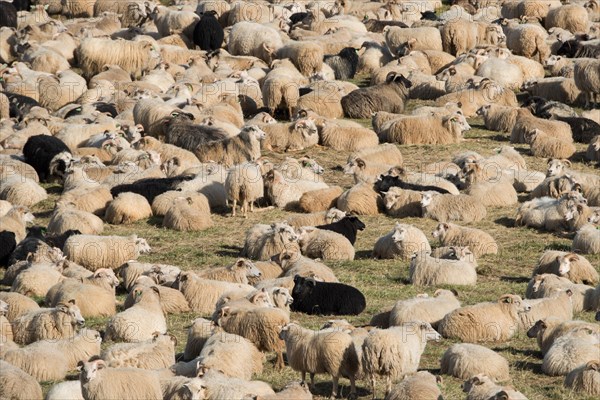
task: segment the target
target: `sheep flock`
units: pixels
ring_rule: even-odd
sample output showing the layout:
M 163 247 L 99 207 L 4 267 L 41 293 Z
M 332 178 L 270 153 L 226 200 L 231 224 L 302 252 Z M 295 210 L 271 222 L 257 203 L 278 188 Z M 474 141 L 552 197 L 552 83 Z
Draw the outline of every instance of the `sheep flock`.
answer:
M 0 399 L 144 400 L 377 398 L 386 400 L 597 399 L 600 392 L 600 0 L 160 0 L 0 0 Z

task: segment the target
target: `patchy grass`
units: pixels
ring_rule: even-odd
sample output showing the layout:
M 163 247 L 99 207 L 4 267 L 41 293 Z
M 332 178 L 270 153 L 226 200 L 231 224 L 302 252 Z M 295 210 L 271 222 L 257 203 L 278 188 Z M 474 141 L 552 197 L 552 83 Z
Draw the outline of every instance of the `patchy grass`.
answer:
M 499 243 L 499 254 L 479 259 L 478 283 L 475 287 L 459 288 L 460 298 L 464 305 L 496 300 L 503 293 L 516 293 L 524 296 L 527 281 L 541 252 L 549 248 L 568 249 L 572 240 L 566 235 L 556 235 L 525 228 L 512 228 L 516 207 L 489 208 L 487 219 L 470 225 L 488 231 Z M 213 216 L 215 227 L 202 232 L 180 233 L 160 227 L 160 219 L 154 218 L 125 226 L 106 225 L 104 234 L 125 235 L 135 233 L 148 240 L 153 249 L 152 253 L 141 257 L 142 261 L 176 264 L 183 269 L 195 269 L 231 263 L 237 256 L 243 244 L 245 231 L 255 223 L 269 223 L 285 219 L 290 213 L 278 209 L 252 213 L 246 220 L 217 214 Z M 372 315 L 402 299 L 409 298 L 420 292 L 434 293 L 435 288 L 420 289 L 406 283 L 408 276 L 408 262 L 392 260 L 372 260 L 370 255 L 376 239 L 389 231 L 396 220 L 382 214 L 361 218 L 368 228 L 359 234 L 356 244 L 357 258 L 351 262 L 327 262 L 342 282 L 358 287 L 367 297 L 367 308 L 361 315 L 349 318 L 351 323 L 359 325 L 368 323 Z M 524 333 L 520 333 L 507 343 L 493 343 L 488 345 L 510 361 L 512 384 L 533 400 L 585 399 L 563 388 L 563 377 L 548 377 L 540 372 L 541 358 L 535 340 L 528 339 Z M 475 150 L 488 157 L 500 145 L 509 143 L 507 136 L 483 129 L 481 120 L 471 119 L 472 129 L 461 144 L 442 146 L 400 146 L 407 166 L 411 171 L 431 162 L 451 159 L 452 155 L 463 150 Z M 293 156 L 310 155 L 325 167 L 325 181 L 348 188 L 353 184 L 352 177 L 343 175 L 337 167 L 345 163 L 347 154 L 316 146 Z M 275 371 L 272 366 L 273 355 L 270 355 L 262 375 L 255 378 L 268 381 L 278 390 L 291 380 L 299 379 L 299 374 L 287 367 L 282 371 Z M 454 342 L 447 340 L 436 343 L 429 343 L 419 366 L 434 373 L 439 373 L 439 360 L 443 352 Z M 169 331 L 178 338 L 177 350 L 182 351 L 186 340 L 187 328 L 197 314 L 168 315 Z M 58 192 L 56 186 L 49 185 L 50 198 L 34 207 L 38 224 L 46 224 Z M 459 380 L 444 376 L 443 392 L 446 399 L 463 398 Z M 311 328 L 320 327 L 328 318 L 293 313 L 291 319 Z M 530 157 L 525 145 L 516 145 L 531 169 L 545 171 L 545 160 Z M 413 224 L 429 235 L 437 222 L 427 219 L 409 218 L 402 222 Z M 325 375 L 318 375 L 316 393 L 321 398 L 329 395 L 331 388 L 330 378 Z M 370 397 L 368 382 L 359 381 L 359 396 L 366 398 Z M 87 326 L 103 330 L 105 319 L 87 320 Z M 599 173 L 588 164 L 575 163 L 574 168 Z M 593 313 L 579 313 L 576 318 L 593 321 Z M 268 153 L 267 157 L 274 161 L 282 160 L 285 155 Z M 597 268 L 600 264 L 600 255 L 587 257 Z M 407 110 L 429 103 L 410 101 Z M 347 380 L 342 380 L 345 395 L 349 390 Z M 585 151 L 585 145 L 577 145 L 579 151 Z M 377 396 L 384 395 L 380 384 Z M 368 127 L 371 121 L 359 121 Z M 125 296 L 120 294 L 119 301 L 123 301 Z

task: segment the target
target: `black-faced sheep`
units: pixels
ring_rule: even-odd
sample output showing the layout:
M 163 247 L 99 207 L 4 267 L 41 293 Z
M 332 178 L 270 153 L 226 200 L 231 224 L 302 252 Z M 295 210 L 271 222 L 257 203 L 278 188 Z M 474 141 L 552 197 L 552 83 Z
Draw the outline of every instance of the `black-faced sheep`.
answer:
M 291 307 L 292 310 L 302 312 L 309 314 L 324 315 L 357 315 L 361 313 L 366 306 L 366 301 L 364 295 L 357 289 L 351 286 L 339 283 L 331 282 L 321 282 L 317 281 L 312 278 L 306 278 L 296 275 L 294 278 L 294 288 L 292 292 L 292 296 L 294 300 Z
M 374 246 L 373 255 L 374 258 L 400 258 L 403 260 L 409 260 L 412 255 L 416 252 L 427 251 L 431 251 L 430 245 L 424 233 L 419 229 L 411 225 L 396 223 L 392 231 L 378 239 Z
M 55 157 L 63 152 L 71 153 L 70 152 L 69 148 L 59 139 L 52 136 L 44 135 L 30 136 L 23 148 L 23 154 L 26 162 L 33 166 L 42 182 L 46 182 L 51 176 L 50 166 Z
M 321 225 L 316 225 L 315 228 L 332 231 L 340 234 L 347 238 L 349 242 L 353 245 L 355 244 L 357 231 L 365 229 L 365 225 L 358 217 L 354 216 L 346 216 L 338 221 L 327 224 Z
M 224 37 L 224 32 L 216 17 L 216 11 L 212 10 L 204 12 L 196 25 L 195 25 L 193 33 L 193 41 L 196 46 L 200 47 L 201 50 L 207 51 L 211 51 L 220 49 L 223 43 Z

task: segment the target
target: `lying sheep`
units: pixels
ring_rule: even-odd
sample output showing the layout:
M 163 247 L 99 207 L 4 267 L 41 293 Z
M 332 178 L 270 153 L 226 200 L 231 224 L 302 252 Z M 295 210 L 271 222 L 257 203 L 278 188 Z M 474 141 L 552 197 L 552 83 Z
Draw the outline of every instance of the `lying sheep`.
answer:
M 578 254 L 551 250 L 546 250 L 541 256 L 531 276 L 539 274 L 550 273 L 565 277 L 574 283 L 581 283 L 591 285 L 596 285 L 600 279 L 598 273 L 586 258 Z
M 11 322 L 17 318 L 31 311 L 38 310 L 40 309 L 39 305 L 32 299 L 26 296 L 17 293 L 11 292 L 0 292 L 0 300 L 8 304 L 8 309 L 6 313 L 6 318 Z
M 600 332 L 598 325 L 592 322 L 587 322 L 580 320 L 562 321 L 558 318 L 552 317 L 548 317 L 541 320 L 538 320 L 534 326 L 527 331 L 527 336 L 530 338 L 537 338 L 537 342 L 542 354 L 544 356 L 551 347 L 556 339 L 565 335 L 572 331 L 576 330 L 587 329 L 593 332 Z
M 403 162 L 403 156 L 399 149 L 396 145 L 384 143 L 374 147 L 359 149 L 348 156 L 348 162 L 360 158 L 366 162 L 372 161 L 385 164 L 402 166 Z
M 108 367 L 119 368 L 129 368 L 156 369 L 167 368 L 175 363 L 175 346 L 177 342 L 176 337 L 155 332 L 150 340 L 136 343 L 117 343 L 102 351 L 101 358 L 107 363 Z
M 83 395 L 81 389 L 81 384 L 78 379 L 74 381 L 66 381 L 58 383 L 52 386 L 48 392 L 45 398 L 47 400 L 60 400 L 64 399 L 79 400 L 83 400 Z
M 160 304 L 160 293 L 157 287 L 153 286 L 151 287 L 143 288 L 138 295 L 134 306 L 111 317 L 107 322 L 105 338 L 109 340 L 128 342 L 137 342 L 152 339 L 154 332 L 166 333 L 167 329 L 166 320 Z
M 419 295 L 412 299 L 398 301 L 394 306 L 389 313 L 389 326 L 397 326 L 417 320 L 427 322 L 436 327 L 442 318 L 451 311 L 460 307 L 460 303 L 457 297 L 456 291 L 437 289 L 432 298 L 425 294 Z
M 151 277 L 144 275 L 136 279 L 136 284 L 132 287 L 123 304 L 123 309 L 127 309 L 135 305 L 136 299 L 144 289 L 154 286 L 158 288 L 160 296 L 160 305 L 165 315 L 185 313 L 191 311 L 188 302 L 181 292 L 171 287 L 162 286 L 169 283 L 157 278 L 161 277 L 160 275 Z M 163 284 L 156 286 L 160 282 Z
M 355 151 L 366 148 L 377 146 L 379 142 L 377 135 L 371 130 L 363 127 L 357 124 L 357 126 L 347 126 L 341 124 L 325 121 L 320 131 L 321 143 L 325 146 L 330 147 L 335 150 L 342 151 Z
M 497 341 L 505 341 L 511 338 L 518 331 L 519 314 L 530 310 L 531 306 L 517 295 L 504 295 L 496 302 L 488 302 L 460 308 L 448 313 L 440 322 L 438 329 L 443 336 L 447 338 L 457 338 L 464 342 Z
M 106 209 L 104 218 L 108 223 L 116 225 L 119 224 L 128 224 L 143 219 L 149 218 L 152 214 L 152 209 L 146 198 L 136 193 L 125 192 L 119 194 L 114 200 L 110 202 Z
M 542 371 L 548 375 L 552 376 L 565 375 L 577 367 L 590 361 L 595 360 L 600 349 L 600 334 L 591 332 L 591 330 L 582 328 L 573 330 L 567 334 L 556 339 L 545 355 L 542 365 Z
M 517 108 L 492 104 L 488 104 L 481 107 L 477 110 L 477 115 L 483 117 L 485 127 L 490 130 L 502 132 L 511 132 L 515 124 L 517 115 Z
M 426 115 L 418 115 L 403 117 L 384 124 L 378 134 L 382 140 L 392 143 L 407 144 L 448 144 L 461 142 L 462 137 L 462 132 L 470 128 L 466 122 L 457 115 L 453 115 L 441 117 Z M 426 127 L 428 134 L 423 136 Z
M 600 254 L 600 239 L 598 236 L 598 228 L 592 224 L 587 224 L 580 228 L 574 237 L 571 249 L 578 252 L 585 254 Z
M 527 226 L 550 231 L 562 231 L 568 229 L 568 224 L 565 218 L 570 205 L 585 204 L 586 201 L 579 192 L 573 191 L 561 195 L 558 199 L 547 197 L 538 198 L 522 203 L 519 208 L 515 220 L 515 226 Z
M 552 274 L 541 274 L 533 277 L 529 282 L 526 291 L 526 298 L 538 299 L 555 296 L 557 290 L 561 291 L 572 290 L 571 300 L 573 312 L 579 312 L 583 310 L 592 310 L 594 307 L 594 287 L 581 284 L 575 284 L 565 278 Z
M 270 385 L 265 382 L 256 380 L 254 381 L 248 381 L 237 378 L 227 377 L 216 369 L 204 368 L 201 367 L 198 372 L 198 376 L 202 378 L 201 383 L 206 387 L 207 398 L 231 399 L 244 398 L 248 396 L 253 397 L 260 397 L 275 394 Z
M 304 255 L 311 258 L 320 258 L 324 260 L 354 260 L 355 249 L 348 239 L 338 233 L 312 227 L 301 227 L 298 233 L 298 242 Z
M 233 201 L 232 208 L 232 216 L 235 216 L 237 203 L 239 200 L 241 207 L 241 211 L 246 218 L 248 209 L 253 213 L 254 207 L 254 202 L 264 196 L 264 186 L 260 166 L 255 163 L 243 163 L 235 166 L 229 170 L 225 182 L 225 189 L 227 193 L 227 197 L 228 201 Z
M 314 386 L 314 375 L 318 373 L 327 373 L 331 375 L 333 380 L 332 397 L 338 397 L 338 382 L 340 377 L 346 377 L 350 379 L 351 386 L 350 395 L 356 394 L 355 377 L 358 371 L 358 360 L 352 337 L 345 331 L 333 329 L 324 329 L 317 332 L 303 328 L 296 324 L 288 324 L 281 329 L 279 336 L 285 342 L 287 359 L 291 368 L 302 373 L 302 382 L 305 382 L 306 372 L 310 373 L 312 386 Z
M 286 223 L 268 225 L 260 224 L 255 225 L 247 231 L 245 241 L 244 247 L 241 252 L 241 255 L 252 259 L 265 260 L 281 252 L 291 243 L 297 242 L 298 238 L 293 228 Z
M 486 232 L 473 228 L 463 227 L 449 223 L 440 223 L 432 234 L 434 238 L 439 238 L 440 242 L 443 246 L 468 246 L 471 250 L 477 260 L 481 255 L 488 254 L 497 254 L 498 250 L 498 246 L 494 239 Z
M 413 256 L 410 263 L 409 278 L 413 285 L 422 286 L 435 286 L 443 284 L 454 285 L 475 285 L 477 280 L 477 274 L 474 265 L 468 261 L 469 255 L 465 255 L 455 260 L 447 259 L 434 258 L 430 256 L 430 251 L 417 251 Z
M 573 142 L 572 134 L 570 126 L 566 123 L 561 121 L 547 120 L 533 116 L 530 110 L 526 108 L 519 108 L 517 112 L 516 122 L 511 132 L 510 143 L 525 143 L 525 135 L 536 128 L 555 138 L 571 143 Z
M 437 398 L 441 398 L 442 396 L 440 389 L 441 377 L 432 375 L 430 372 L 424 371 L 419 371 L 414 374 L 405 377 L 403 381 L 392 387 L 391 391 L 385 397 L 386 400 L 423 400 Z
M 73 299 L 66 304 L 62 303 L 54 308 L 34 310 L 24 314 L 12 321 L 13 335 L 15 342 L 21 344 L 28 344 L 38 340 L 51 339 L 63 339 L 72 338 L 76 333 L 77 326 L 81 326 L 86 323 Z
M 15 233 L 15 239 L 17 243 L 25 239 L 26 235 L 26 224 L 34 220 L 33 214 L 31 214 L 27 208 L 23 206 L 13 206 L 4 216 L 0 217 L 0 222 L 3 231 L 7 231 Z
M 222 281 L 235 283 L 248 284 L 249 278 L 259 277 L 261 273 L 254 264 L 249 260 L 239 258 L 238 260 L 229 266 L 217 268 L 209 268 L 197 272 L 198 276 L 205 279 L 217 280 Z
M 417 371 L 421 356 L 428 340 L 440 340 L 441 336 L 427 322 L 414 322 L 386 329 L 372 329 L 362 345 L 362 365 L 371 382 L 372 393 L 375 393 L 375 383 L 377 375 L 386 377 L 386 395 L 390 393 L 393 380 L 410 373 Z
M 513 399 L 518 400 L 527 399 L 521 393 L 516 391 L 511 387 L 503 387 L 497 384 L 489 377 L 484 374 L 478 374 L 473 376 L 467 380 L 461 385 L 463 392 L 467 393 L 467 400 L 506 400 Z
M 236 24 L 230 33 L 227 50 L 233 55 L 248 55 L 257 57 L 269 64 L 270 64 L 277 50 L 283 46 L 282 42 L 278 32 L 274 29 L 268 26 L 264 26 L 257 23 L 243 21 Z
M 131 259 L 137 259 L 139 255 L 150 251 L 150 247 L 145 239 L 139 238 L 135 235 L 126 237 L 112 236 L 74 235 L 68 238 L 64 245 L 63 251 L 66 257 L 71 261 L 81 265 L 92 271 L 102 268 L 106 268 L 115 269 Z
M 453 376 L 460 379 L 468 379 L 473 376 L 479 374 L 484 374 L 496 381 L 505 381 L 510 378 L 508 361 L 503 357 L 494 351 L 480 345 L 467 343 L 459 343 L 451 346 L 443 353 L 441 360 L 441 373 Z
M 327 210 L 319 212 L 315 212 L 308 214 L 302 214 L 294 215 L 288 218 L 287 219 L 288 224 L 295 228 L 298 228 L 304 226 L 314 226 L 336 222 L 340 220 L 347 215 L 346 213 L 341 211 L 334 207 L 332 207 Z
M 306 278 L 299 275 L 294 275 L 294 287 L 292 293 L 294 299 L 291 308 L 295 311 L 303 312 L 309 314 L 336 315 L 357 315 L 361 313 L 366 306 L 366 301 L 364 295 L 357 289 L 351 286 L 335 282 L 319 282 L 312 278 Z
M 571 299 L 573 292 L 569 289 L 563 290 L 557 289 L 552 292 L 551 296 L 539 299 L 527 300 L 531 307 L 531 310 L 526 313 L 520 314 L 520 327 L 525 330 L 527 330 L 535 325 L 536 321 L 543 319 L 549 316 L 553 316 L 564 321 L 571 320 L 573 317 L 573 305 Z
M 75 204 L 62 201 L 58 201 L 50 217 L 47 228 L 47 233 L 53 235 L 60 235 L 71 230 L 78 230 L 81 234 L 92 235 L 97 235 L 103 232 L 104 226 L 102 219 L 92 213 L 77 209 Z
M 382 204 L 381 198 L 377 192 L 374 189 L 372 184 L 362 182 L 357 184 L 342 194 L 337 201 L 337 208 L 348 213 L 352 213 L 356 215 L 377 215 Z
M 12 365 L 4 360 L 0 360 L 0 382 L 2 386 L 2 394 L 8 398 L 23 398 L 40 400 L 43 399 L 42 389 L 38 382 L 31 376 L 19 368 Z
M 596 396 L 600 395 L 600 376 L 599 372 L 600 366 L 598 360 L 593 360 L 576 368 L 567 374 L 564 385 L 574 391 L 577 392 L 592 396 Z
M 325 189 L 318 189 L 303 193 L 303 194 L 298 201 L 298 206 L 303 212 L 320 214 L 320 212 L 325 212 L 335 206 L 338 198 L 343 192 L 342 188 L 338 186 L 333 186 Z M 324 223 L 336 222 L 334 221 L 319 221 L 315 223 L 308 223 L 294 224 L 288 219 L 289 223 L 296 227 L 310 225 L 314 226 Z
M 282 277 L 294 277 L 297 275 L 314 278 L 324 282 L 339 282 L 332 270 L 328 267 L 319 261 L 316 261 L 302 255 L 298 244 L 288 246 L 283 252 L 278 255 L 276 260 L 284 271 Z M 291 290 L 293 286 L 293 282 L 291 282 L 291 286 L 288 288 Z M 280 282 L 285 287 L 289 287 L 281 282 Z
M 261 127 L 266 133 L 266 137 L 261 143 L 262 148 L 266 150 L 285 151 L 298 151 L 317 144 L 319 140 L 318 131 L 315 122 L 312 118 L 302 118 L 290 123 L 282 123 L 261 125 Z
M 399 51 L 408 45 L 409 50 L 443 50 L 441 33 L 437 28 L 429 27 L 407 28 L 403 28 L 392 26 L 386 26 L 383 30 L 383 34 L 385 38 L 387 46 L 391 54 L 395 55 L 399 54 Z
M 407 261 L 415 252 L 428 251 L 432 251 L 427 239 L 423 232 L 417 228 L 411 225 L 396 223 L 394 229 L 386 235 L 378 239 L 375 244 L 372 257 L 377 258 L 400 258 Z
M 525 142 L 531 145 L 530 150 L 533 156 L 537 157 L 552 158 L 558 158 L 567 159 L 575 153 L 576 149 L 573 143 L 563 141 L 547 134 L 539 129 L 535 129 L 525 134 Z
M 462 195 L 440 194 L 432 192 L 426 192 L 422 194 L 421 204 L 423 217 L 430 218 L 441 222 L 460 221 L 467 223 L 482 220 L 487 214 L 486 207 L 473 197 L 468 195 Z
M 213 226 L 211 214 L 199 209 L 204 207 L 195 206 L 195 200 L 191 197 L 186 198 L 180 197 L 174 199 L 172 205 L 168 209 L 163 219 L 162 225 L 167 228 L 179 231 L 199 231 L 207 229 Z

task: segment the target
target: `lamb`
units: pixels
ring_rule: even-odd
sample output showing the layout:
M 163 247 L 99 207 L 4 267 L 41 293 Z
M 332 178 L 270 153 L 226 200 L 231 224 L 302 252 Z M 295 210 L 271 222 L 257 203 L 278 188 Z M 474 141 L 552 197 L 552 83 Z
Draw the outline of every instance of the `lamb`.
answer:
M 298 206 L 303 212 L 314 213 L 319 215 L 323 212 L 327 213 L 328 210 L 335 206 L 339 197 L 343 192 L 342 188 L 338 186 L 334 186 L 327 188 L 314 190 L 303 193 L 298 202 Z M 314 226 L 323 223 L 329 223 L 329 221 L 324 221 L 322 220 L 315 223 L 296 223 L 294 227 L 310 225 Z M 291 225 L 291 222 L 288 218 L 288 221 Z
M 294 300 L 291 307 L 292 310 L 302 312 L 309 314 L 330 315 L 357 315 L 361 313 L 366 306 L 366 301 L 364 295 L 357 289 L 351 286 L 335 282 L 319 282 L 312 278 L 306 278 L 296 275 L 294 278 L 294 287 L 292 293 Z
M 446 350 L 441 359 L 441 373 L 453 376 L 460 379 L 468 379 L 473 376 L 479 374 L 484 374 L 495 381 L 505 381 L 510 378 L 508 361 L 503 357 L 497 353 L 481 345 L 466 343 L 459 343 L 451 346 Z
M 362 365 L 371 382 L 372 391 L 375 395 L 375 384 L 377 375 L 386 377 L 386 395 L 391 392 L 392 380 L 417 371 L 421 356 L 428 340 L 440 341 L 441 337 L 439 333 L 434 330 L 428 322 L 414 322 L 386 329 L 372 329 L 362 345 Z
M 148 41 L 117 41 L 109 39 L 99 38 L 88 38 L 81 41 L 77 49 L 77 56 L 85 77 L 90 78 L 102 71 L 103 65 L 118 65 L 133 76 L 140 77 L 142 73 L 147 72 L 155 68 L 159 61 L 159 57 L 153 44 Z M 112 49 L 108 53 L 106 49 Z
M 391 143 L 408 144 L 443 144 L 458 143 L 462 138 L 462 132 L 471 128 L 466 121 L 461 115 L 455 114 L 442 117 L 431 115 L 423 115 L 409 116 L 394 120 L 384 124 L 378 133 L 380 139 Z M 427 135 L 422 135 L 424 126 L 427 126 Z
M 157 372 L 134 368 L 109 368 L 103 360 L 92 357 L 91 361 L 80 361 L 78 367 L 80 370 L 80 381 L 84 398 L 90 400 L 98 400 L 102 399 L 123 397 L 131 399 L 144 400 L 159 400 L 163 398 Z
M 579 252 L 585 254 L 600 254 L 600 239 L 598 236 L 598 228 L 592 224 L 587 224 L 580 228 L 574 237 L 571 249 L 574 251 Z
M 377 215 L 382 202 L 380 196 L 373 188 L 372 184 L 362 182 L 357 184 L 350 189 L 344 192 L 337 200 L 337 208 L 348 213 L 352 213 L 356 215 Z
M 436 327 L 443 317 L 451 311 L 460 307 L 460 302 L 458 301 L 456 291 L 437 289 L 432 298 L 425 294 L 419 295 L 412 299 L 398 301 L 390 311 L 386 322 L 386 326 L 397 326 L 418 320 L 430 323 L 432 326 Z
M 539 299 L 529 300 L 528 302 L 531 306 L 531 311 L 519 315 L 520 319 L 520 327 L 526 330 L 535 325 L 536 321 L 543 319 L 549 316 L 553 316 L 565 321 L 571 320 L 573 317 L 573 305 L 571 299 L 573 292 L 570 288 L 565 290 L 559 289 L 554 289 L 551 293 L 551 297 L 547 297 Z
M 42 389 L 38 382 L 31 376 L 19 368 L 12 365 L 4 360 L 0 360 L 0 384 L 2 387 L 2 395 L 8 398 L 23 398 L 40 400 L 44 398 L 42 393 Z
M 74 203 L 62 201 L 58 201 L 50 217 L 47 228 L 47 233 L 51 235 L 62 235 L 71 230 L 78 230 L 81 234 L 92 235 L 97 235 L 103 232 L 104 224 L 102 220 L 97 216 L 89 212 L 77 209 Z
M 571 331 L 565 335 L 557 338 L 544 356 L 542 367 L 542 371 L 548 375 L 552 376 L 565 375 L 582 364 L 595 360 L 600 349 L 599 334 L 585 328 L 580 328 Z
M 430 256 L 430 251 L 418 251 L 413 256 L 410 263 L 409 278 L 413 285 L 422 286 L 436 286 L 441 284 L 456 285 L 475 285 L 477 280 L 477 274 L 474 265 L 468 261 L 468 254 L 461 256 L 456 260 L 434 258 Z
M 440 322 L 438 329 L 444 338 L 457 338 L 464 342 L 472 343 L 486 341 L 505 341 L 511 338 L 518 331 L 519 314 L 530 310 L 531 306 L 519 296 L 507 294 L 500 297 L 497 302 L 488 302 L 460 308 L 448 313 Z
M 127 237 L 113 236 L 73 235 L 67 239 L 64 245 L 63 251 L 66 257 L 71 261 L 83 266 L 92 271 L 102 268 L 116 269 L 128 260 L 137 259 L 139 255 L 150 252 L 150 247 L 145 239 L 139 238 L 135 235 L 131 235 Z
M 532 274 L 532 277 L 539 274 L 550 273 L 567 278 L 574 283 L 581 283 L 589 285 L 597 285 L 600 279 L 598 273 L 586 258 L 578 254 L 566 252 L 550 250 L 546 250 L 541 256 Z
M 567 374 L 564 385 L 574 391 L 577 392 L 592 396 L 596 396 L 600 395 L 600 376 L 598 371 L 600 367 L 597 360 L 593 360 L 584 365 L 579 366 Z
M 54 307 L 71 299 L 75 300 L 84 318 L 95 317 L 106 317 L 116 314 L 116 308 L 115 289 L 119 282 L 112 270 L 104 269 L 100 269 L 95 271 L 91 277 L 82 279 L 81 282 L 74 280 L 65 280 L 51 287 L 46 296 L 46 303 L 51 306 Z
M 403 381 L 392 387 L 391 391 L 386 395 L 385 400 L 423 400 L 437 398 L 441 398 L 442 396 L 439 385 L 441 384 L 441 377 L 432 375 L 432 374 L 426 371 L 418 371 L 413 375 L 405 377 Z
M 386 77 L 385 83 L 355 90 L 341 98 L 341 103 L 346 117 L 360 119 L 370 118 L 372 113 L 382 111 L 397 113 L 401 113 L 404 109 L 404 103 L 408 96 L 408 91 L 413 84 L 402 75 L 391 71 Z
M 63 339 L 72 338 L 76 333 L 76 327 L 81 326 L 86 322 L 81 315 L 79 308 L 75 305 L 75 301 L 71 300 L 66 304 L 62 303 L 54 308 L 34 310 L 24 314 L 12 321 L 13 335 L 15 342 L 21 344 L 29 344 L 39 340 L 49 339 Z
M 303 254 L 311 258 L 320 258 L 324 260 L 354 260 L 355 249 L 348 239 L 338 233 L 311 227 L 301 227 L 298 233 L 298 242 Z
M 34 217 L 25 206 L 13 206 L 4 216 L 0 217 L 0 225 L 2 226 L 2 230 L 12 232 L 15 234 L 15 240 L 17 244 L 26 238 L 26 224 L 33 221 Z
M 431 251 L 430 245 L 424 233 L 419 229 L 411 225 L 403 224 L 397 222 L 393 230 L 386 235 L 379 238 L 375 244 L 372 256 L 375 258 L 400 258 L 406 261 L 416 252 L 427 251 Z
M 228 377 L 250 380 L 254 374 L 261 374 L 263 370 L 264 355 L 256 348 L 252 342 L 245 338 L 237 335 L 224 332 L 218 328 L 215 333 L 208 338 L 199 355 L 196 359 L 199 367 L 219 370 Z
M 469 247 L 477 260 L 481 255 L 488 254 L 497 254 L 498 250 L 498 246 L 494 239 L 486 232 L 478 229 L 465 227 L 449 223 L 439 223 L 432 235 L 435 238 L 439 238 L 440 242 L 443 246 L 467 246 Z
M 233 55 L 248 55 L 257 57 L 269 64 L 273 61 L 273 57 L 277 50 L 283 46 L 279 33 L 271 27 L 252 22 L 242 21 L 234 25 L 231 31 L 229 37 L 227 50 Z
M 557 139 L 559 139 L 565 142 L 572 143 L 573 140 L 570 126 L 564 122 L 561 121 L 547 120 L 533 116 L 529 109 L 521 108 L 517 111 L 516 122 L 511 132 L 510 143 L 525 143 L 525 135 L 529 132 L 535 129 L 539 129 Z
M 194 153 L 201 162 L 213 161 L 229 167 L 236 164 L 248 161 L 256 161 L 260 156 L 260 141 L 266 137 L 266 133 L 255 125 L 244 126 L 237 136 L 219 141 L 210 142 L 195 148 Z
M 596 104 L 600 103 L 600 99 L 598 97 L 598 93 L 600 93 L 600 73 L 598 72 L 600 69 L 600 61 L 597 59 L 592 59 L 585 58 L 575 61 L 574 70 L 574 77 L 576 86 L 583 92 L 585 93 L 586 99 L 585 108 L 593 108 L 595 103 Z
M 547 134 L 539 129 L 535 129 L 525 134 L 525 142 L 530 144 L 530 150 L 533 156 L 537 157 L 569 159 L 576 151 L 576 149 L 573 143 L 563 141 Z
M 145 197 L 135 193 L 123 192 L 118 195 L 114 200 L 110 202 L 106 209 L 104 218 L 108 223 L 116 225 L 119 224 L 128 224 L 143 219 L 149 218 L 152 214 L 152 209 Z
M 322 146 L 323 145 L 339 151 L 355 151 L 366 148 L 377 146 L 379 142 L 377 135 L 372 130 L 358 126 L 351 126 L 347 127 L 326 121 L 325 120 L 320 132 Z
M 191 272 L 181 272 L 178 278 L 179 289 L 187 300 L 193 312 L 208 315 L 212 313 L 219 298 L 225 293 L 233 291 L 240 291 L 248 294 L 255 290 L 252 286 L 228 282 L 218 281 L 202 278 Z
M 293 41 L 277 49 L 275 56 L 279 59 L 289 59 L 296 67 L 300 73 L 307 77 L 315 74 L 321 71 L 322 68 L 324 55 L 322 46 L 315 42 L 306 41 L 298 42 Z
M 169 335 L 154 332 L 152 339 L 143 342 L 135 343 L 117 343 L 102 351 L 101 357 L 109 367 L 118 368 L 131 368 L 154 369 L 168 368 L 175 363 L 175 346 L 177 342 L 176 337 Z
M 266 137 L 261 143 L 262 148 L 266 150 L 287 151 L 297 151 L 317 144 L 319 140 L 318 131 L 315 122 L 312 118 L 301 118 L 288 124 L 271 124 L 261 125 L 261 127 L 266 133 Z
M 250 309 L 238 309 L 225 307 L 221 310 L 221 314 L 215 323 L 226 331 L 226 332 L 239 335 L 249 340 L 261 351 L 267 352 L 276 351 L 277 355 L 275 366 L 279 369 L 283 368 L 283 342 L 279 337 L 279 333 L 282 327 L 289 323 L 289 315 L 284 311 L 278 308 L 268 308 L 258 307 Z
M 331 375 L 333 380 L 332 397 L 338 397 L 338 382 L 340 377 L 346 377 L 350 379 L 351 386 L 350 394 L 354 396 L 356 392 L 355 383 L 355 377 L 358 372 L 359 361 L 354 347 L 354 343 L 350 334 L 345 331 L 334 329 L 324 329 L 317 332 L 303 328 L 296 324 L 288 324 L 281 329 L 279 336 L 285 343 L 288 362 L 291 368 L 302 373 L 302 382 L 305 382 L 306 372 L 310 373 L 312 386 L 314 386 L 314 375 L 318 373 L 327 373 Z
M 298 238 L 293 228 L 286 223 L 268 225 L 260 224 L 255 225 L 247 231 L 244 246 L 242 250 L 241 255 L 252 259 L 265 260 L 275 255 L 280 253 L 291 243 L 297 242 Z
M 142 288 L 139 293 L 134 306 L 111 317 L 107 322 L 106 329 L 105 339 L 110 340 L 128 342 L 137 342 L 152 339 L 154 332 L 166 333 L 167 329 L 166 320 L 160 304 L 160 293 L 157 287 L 153 286 L 152 287 Z
M 511 132 L 515 124 L 517 115 L 517 108 L 508 106 L 504 106 L 493 104 L 485 104 L 477 110 L 477 115 L 483 117 L 486 129 L 502 132 Z
M 467 195 L 462 195 L 440 194 L 433 192 L 426 192 L 422 194 L 421 204 L 423 217 L 430 218 L 441 222 L 460 221 L 467 223 L 482 220 L 487 214 L 486 208 L 475 197 Z
M 237 203 L 239 201 L 241 205 L 241 210 L 245 218 L 247 215 L 248 207 L 253 213 L 253 206 L 255 201 L 264 196 L 264 185 L 261 172 L 261 168 L 257 163 L 240 163 L 229 170 L 227 176 L 225 183 L 225 189 L 227 193 L 227 199 L 233 201 L 232 210 L 232 216 L 235 216 Z
M 213 226 L 211 215 L 204 210 L 200 209 L 205 207 L 195 205 L 195 200 L 191 197 L 184 198 L 182 197 L 178 197 L 173 200 L 172 206 L 168 208 L 163 219 L 162 225 L 167 228 L 182 231 L 199 231 L 207 229 Z M 204 203 L 202 200 L 200 204 Z
M 236 262 L 231 265 L 226 267 L 205 269 L 198 272 L 197 275 L 201 278 L 235 283 L 248 284 L 248 278 L 260 277 L 261 273 L 251 261 L 240 257 Z

